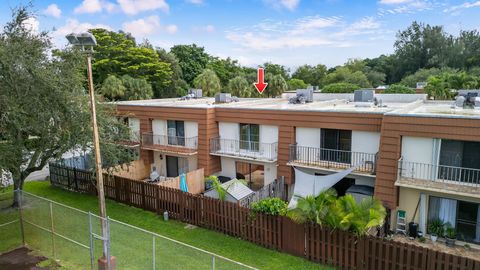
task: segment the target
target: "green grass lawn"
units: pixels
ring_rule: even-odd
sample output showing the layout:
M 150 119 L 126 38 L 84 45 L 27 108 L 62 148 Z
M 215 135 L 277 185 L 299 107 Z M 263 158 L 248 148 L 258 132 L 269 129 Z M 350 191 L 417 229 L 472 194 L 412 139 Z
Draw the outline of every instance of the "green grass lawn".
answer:
M 166 222 L 154 213 L 107 200 L 107 213 L 112 218 L 171 238 L 220 255 L 260 269 L 334 269 L 293 256 L 264 248 L 242 240 L 219 233 L 201 228 L 189 229 L 184 228 L 186 224 L 172 220 Z M 118 269 L 151 269 L 152 263 L 152 236 L 129 228 L 118 223 L 111 223 L 111 251 L 118 261 Z M 211 269 L 211 256 L 156 237 L 155 241 L 156 257 L 156 269 Z M 73 193 L 53 187 L 47 182 L 28 182 L 25 186 L 26 191 L 82 210 L 97 213 L 98 209 L 96 196 Z M 79 212 L 53 205 L 55 231 L 85 245 L 89 246 L 88 227 L 88 216 Z M 89 264 L 89 251 L 55 236 L 56 258 L 60 258 L 60 264 L 69 269 L 87 269 Z M 49 204 L 30 198 L 23 213 L 25 219 L 50 229 Z M 50 234 L 43 232 L 33 226 L 26 224 L 24 228 L 28 243 L 34 243 L 33 248 L 40 251 L 44 256 L 53 257 L 52 242 Z M 13 225 L 11 230 L 0 230 L 2 237 L 0 244 L 0 250 L 11 248 L 14 243 L 21 243 L 19 231 Z M 224 261 L 216 260 L 216 269 L 241 269 L 237 265 Z M 100 241 L 95 241 L 96 255 L 100 255 L 101 248 Z M 99 234 L 99 221 L 94 218 L 94 230 Z M 0 222 L 8 216 L 1 213 Z M 13 217 L 16 213 L 10 213 Z M 122 267 L 128 264 L 127 268 Z

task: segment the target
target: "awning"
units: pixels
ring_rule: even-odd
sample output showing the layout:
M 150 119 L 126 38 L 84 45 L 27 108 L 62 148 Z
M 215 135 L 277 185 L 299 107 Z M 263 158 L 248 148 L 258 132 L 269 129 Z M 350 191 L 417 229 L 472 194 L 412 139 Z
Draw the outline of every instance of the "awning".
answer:
M 289 203 L 288 208 L 294 208 L 297 203 L 297 196 L 305 197 L 311 195 L 316 196 L 322 191 L 331 187 L 356 169 L 353 167 L 346 170 L 336 173 L 324 176 L 318 176 L 306 173 L 294 167 L 295 173 L 295 184 L 292 198 Z

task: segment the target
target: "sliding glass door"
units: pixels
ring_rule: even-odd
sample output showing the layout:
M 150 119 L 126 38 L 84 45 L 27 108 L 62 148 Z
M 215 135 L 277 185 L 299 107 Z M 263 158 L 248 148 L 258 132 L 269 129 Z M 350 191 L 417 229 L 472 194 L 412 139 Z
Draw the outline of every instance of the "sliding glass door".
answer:
M 259 151 L 259 125 L 255 124 L 240 124 L 240 141 L 239 143 L 240 149 L 245 150 L 257 152 Z
M 168 120 L 167 123 L 168 140 L 168 144 L 173 145 L 177 145 L 184 146 L 185 144 L 185 136 L 184 121 Z
M 430 196 L 428 214 L 428 222 L 439 218 L 443 223 L 448 223 L 456 229 L 457 233 L 457 239 L 467 242 L 480 243 L 480 204 L 476 203 L 444 198 L 438 197 Z
M 323 160 L 351 164 L 351 146 L 352 130 L 325 129 L 321 129 L 321 154 L 321 160 Z

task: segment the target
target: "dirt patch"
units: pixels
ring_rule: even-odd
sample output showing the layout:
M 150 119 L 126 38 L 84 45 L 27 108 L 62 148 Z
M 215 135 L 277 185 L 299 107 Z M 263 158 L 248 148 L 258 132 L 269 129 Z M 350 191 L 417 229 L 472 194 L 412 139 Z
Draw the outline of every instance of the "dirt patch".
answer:
M 35 256 L 29 253 L 32 251 L 27 248 L 23 247 L 0 255 L 0 269 L 5 270 L 49 270 L 50 268 L 43 267 L 39 267 L 36 265 L 42 262 L 48 260 L 46 257 L 40 256 Z
M 439 238 L 436 242 L 432 242 L 427 236 L 424 243 L 420 242 L 418 239 L 412 240 L 407 237 L 400 235 L 394 235 L 393 240 L 400 242 L 417 245 L 420 246 L 438 251 L 444 252 L 450 254 L 466 257 L 473 259 L 478 260 L 480 256 L 480 250 L 475 248 L 466 248 L 462 245 L 457 245 L 454 247 L 447 247 L 444 242 L 444 239 Z

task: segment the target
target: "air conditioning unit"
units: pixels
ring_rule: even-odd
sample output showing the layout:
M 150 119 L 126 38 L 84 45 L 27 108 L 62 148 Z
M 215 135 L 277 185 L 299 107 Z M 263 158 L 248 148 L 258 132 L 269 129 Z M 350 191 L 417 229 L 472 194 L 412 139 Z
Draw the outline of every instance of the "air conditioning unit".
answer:
M 217 93 L 215 96 L 215 103 L 228 103 L 232 101 L 232 98 L 230 93 Z
M 374 96 L 374 90 L 372 89 L 362 89 L 358 90 L 355 90 L 354 93 L 354 102 L 373 102 Z
M 313 88 L 309 89 L 297 89 L 296 92 L 297 97 L 304 97 L 306 102 L 313 102 Z
M 192 96 L 194 98 L 201 98 L 202 96 L 202 89 L 189 89 L 188 94 Z

